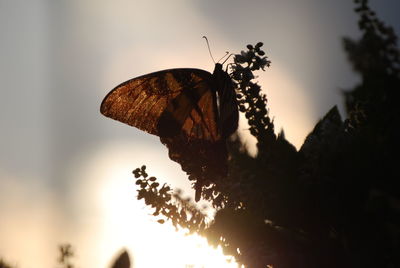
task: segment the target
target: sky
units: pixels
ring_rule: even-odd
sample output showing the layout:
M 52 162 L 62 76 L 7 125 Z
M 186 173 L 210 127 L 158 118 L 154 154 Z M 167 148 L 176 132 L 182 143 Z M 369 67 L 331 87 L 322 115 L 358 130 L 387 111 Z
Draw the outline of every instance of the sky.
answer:
M 174 232 L 171 226 L 158 224 L 143 203 L 136 201 L 134 181 L 131 171 L 143 164 L 147 165 L 149 173 L 176 187 L 184 189 L 188 196 L 193 195 L 185 175 L 177 164 L 168 159 L 166 150 L 156 137 L 102 116 L 99 112 L 100 103 L 109 90 L 123 81 L 144 74 L 164 69 L 192 67 L 212 71 L 214 64 L 209 56 L 203 35 L 208 37 L 215 58 L 222 56 L 227 51 L 237 53 L 249 43 L 263 42 L 265 51 L 272 62 L 271 67 L 259 75 L 258 80 L 268 98 L 270 113 L 274 120 L 277 130 L 284 129 L 287 138 L 298 148 L 317 121 L 334 105 L 338 105 L 344 117 L 341 90 L 350 88 L 359 81 L 347 62 L 341 43 L 342 36 L 359 37 L 352 0 L 248 0 L 182 1 L 84 0 L 55 1 L 41 0 L 0 0 L 0 85 L 0 256 L 21 268 L 52 267 L 56 265 L 57 245 L 68 242 L 72 244 L 76 252 L 75 262 L 78 267 L 107 267 L 115 254 L 124 247 L 128 249 L 137 268 L 157 267 L 161 262 L 167 267 L 183 267 L 187 264 L 209 267 L 222 267 L 223 257 L 221 253 L 206 246 L 205 241 Z M 396 0 L 371 0 L 371 5 L 384 20 L 400 32 L 400 2 Z M 254 142 L 244 124 L 240 124 L 239 132 L 250 151 L 254 154 Z

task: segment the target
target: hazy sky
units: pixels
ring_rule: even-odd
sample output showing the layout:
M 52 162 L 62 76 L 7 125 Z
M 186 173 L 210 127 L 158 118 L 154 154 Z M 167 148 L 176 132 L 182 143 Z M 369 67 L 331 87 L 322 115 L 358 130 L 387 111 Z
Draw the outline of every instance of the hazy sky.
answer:
M 357 80 L 346 60 L 341 44 L 342 36 L 359 36 L 351 0 L 247 0 L 182 1 L 84 0 L 55 1 L 45 0 L 0 0 L 0 78 L 1 84 L 0 109 L 0 255 L 24 268 L 43 267 L 54 267 L 57 243 L 70 242 L 76 247 L 78 267 L 104 267 L 120 247 L 128 246 L 135 258 L 136 267 L 150 267 L 158 262 L 147 258 L 154 247 L 159 256 L 178 254 L 179 250 L 171 245 L 171 240 L 179 240 L 168 226 L 158 226 L 141 203 L 134 201 L 135 190 L 130 170 L 147 163 L 149 171 L 175 186 L 187 188 L 188 184 L 179 166 L 168 159 L 166 150 L 156 137 L 103 117 L 99 114 L 99 106 L 106 93 L 116 85 L 130 78 L 158 70 L 176 67 L 193 67 L 212 71 L 213 65 L 202 36 L 207 34 L 215 59 L 227 52 L 238 52 L 249 43 L 264 42 L 264 48 L 272 63 L 271 68 L 259 75 L 259 81 L 269 100 L 270 113 L 274 116 L 277 129 L 284 128 L 289 140 L 299 147 L 317 120 L 334 105 L 342 107 L 340 90 L 353 87 Z M 370 3 L 382 18 L 400 32 L 400 2 L 396 0 L 375 0 Z M 169 267 L 179 267 L 180 263 L 169 259 Z M 248 134 L 243 126 L 239 129 L 245 138 Z M 167 232 L 169 241 L 161 239 Z

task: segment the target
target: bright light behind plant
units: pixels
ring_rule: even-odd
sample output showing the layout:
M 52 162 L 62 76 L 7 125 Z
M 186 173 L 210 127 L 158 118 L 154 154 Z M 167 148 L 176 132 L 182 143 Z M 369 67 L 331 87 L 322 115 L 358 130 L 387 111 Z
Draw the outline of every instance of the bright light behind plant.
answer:
M 99 228 L 103 234 L 99 234 L 102 245 L 98 249 L 102 252 L 98 252 L 98 256 L 107 256 L 107 260 L 123 247 L 127 248 L 133 258 L 134 268 L 160 267 L 183 268 L 189 267 L 196 268 L 220 268 L 237 267 L 236 263 L 224 255 L 220 247 L 216 249 L 208 245 L 206 239 L 196 235 L 186 236 L 183 231 L 175 231 L 174 227 L 168 223 L 162 225 L 156 222 L 156 218 L 151 215 L 152 211 L 141 201 L 136 200 L 136 187 L 134 178 L 131 172 L 136 166 L 133 162 L 138 161 L 135 154 L 127 151 L 128 146 L 115 146 L 96 154 L 89 163 L 91 167 L 86 174 L 97 180 L 90 183 L 99 183 L 98 187 L 89 187 L 96 190 L 95 196 L 100 206 L 103 227 Z M 153 161 L 159 165 L 159 161 Z M 79 244 L 77 249 L 79 253 Z

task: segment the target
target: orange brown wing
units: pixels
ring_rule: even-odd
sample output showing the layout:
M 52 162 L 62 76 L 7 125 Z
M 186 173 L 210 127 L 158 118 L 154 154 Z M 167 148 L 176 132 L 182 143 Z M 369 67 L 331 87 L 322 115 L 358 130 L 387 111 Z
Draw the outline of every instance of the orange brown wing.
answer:
M 214 85 L 212 75 L 208 72 L 197 69 L 170 69 L 141 76 L 127 81 L 114 88 L 103 100 L 100 110 L 103 115 L 138 128 L 152 134 L 162 137 L 172 137 L 182 132 L 190 139 L 202 139 L 214 141 L 219 139 L 220 135 L 218 129 L 218 115 Z

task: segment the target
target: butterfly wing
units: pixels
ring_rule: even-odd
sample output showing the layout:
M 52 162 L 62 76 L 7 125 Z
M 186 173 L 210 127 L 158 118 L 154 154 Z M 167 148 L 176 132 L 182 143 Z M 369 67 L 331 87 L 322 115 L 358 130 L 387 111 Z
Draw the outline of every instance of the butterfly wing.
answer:
M 212 76 L 210 73 L 199 69 L 170 69 L 141 76 L 127 81 L 119 85 L 110 92 L 103 100 L 100 110 L 103 115 L 138 128 L 152 134 L 162 137 L 172 137 L 183 131 L 185 135 L 194 139 L 201 139 L 218 140 L 219 136 L 217 124 L 218 114 Z
M 228 74 L 222 70 L 222 65 L 217 64 L 213 74 L 199 69 L 173 69 L 156 72 L 132 79 L 121 84 L 112 90 L 104 99 L 101 105 L 101 113 L 106 116 L 138 128 L 152 134 L 159 136 L 162 143 L 167 146 L 170 158 L 179 163 L 184 171 L 189 175 L 189 179 L 194 180 L 194 186 L 196 190 L 196 202 L 200 197 L 202 188 L 211 184 L 211 178 L 225 177 L 227 173 L 227 152 L 225 139 L 237 129 L 238 113 L 234 87 Z M 216 91 L 219 96 L 219 105 L 217 105 Z

